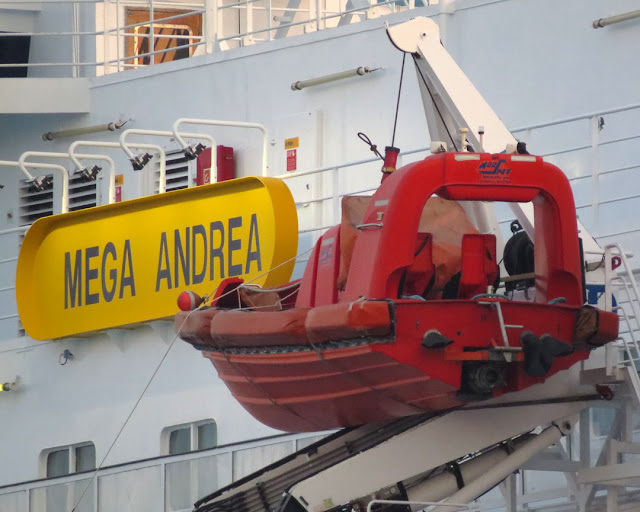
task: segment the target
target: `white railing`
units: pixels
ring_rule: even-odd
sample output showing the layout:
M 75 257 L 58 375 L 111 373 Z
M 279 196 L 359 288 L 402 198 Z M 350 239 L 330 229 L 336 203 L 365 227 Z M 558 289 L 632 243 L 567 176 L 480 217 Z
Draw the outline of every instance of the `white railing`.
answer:
M 535 138 L 536 132 L 565 126 L 566 132 L 581 133 L 588 133 L 588 139 L 583 143 L 563 147 L 557 150 L 545 152 L 541 154 L 547 160 L 552 162 L 561 158 L 565 155 L 576 154 L 587 152 L 589 159 L 589 172 L 570 177 L 569 180 L 574 188 L 585 180 L 591 180 L 590 199 L 586 201 L 577 202 L 576 206 L 577 210 L 591 209 L 593 219 L 592 236 L 599 241 L 640 232 L 640 226 L 621 230 L 600 230 L 600 207 L 621 201 L 640 199 L 640 194 L 621 195 L 614 198 L 602 199 L 602 179 L 609 176 L 640 168 L 640 161 L 636 160 L 631 163 L 610 168 L 603 170 L 604 165 L 602 152 L 609 149 L 610 145 L 634 141 L 640 142 L 640 133 L 625 133 L 621 136 L 604 139 L 603 135 L 606 135 L 609 118 L 605 117 L 620 114 L 626 114 L 633 111 L 640 111 L 640 104 L 632 104 L 619 107 L 592 112 L 546 122 L 517 127 L 511 130 L 518 139 L 526 142 Z M 631 158 L 635 153 L 631 151 L 624 151 Z M 511 220 L 503 220 L 503 224 Z
M 98 512 L 102 510 L 151 510 L 175 512 L 190 511 L 195 501 L 227 485 L 316 441 L 327 434 L 292 434 L 276 436 L 213 449 L 128 463 L 95 471 L 23 483 L 0 488 L 0 511 L 5 512 L 43 512 L 75 510 L 79 512 Z
M 19 335 L 21 328 L 19 322 L 19 316 L 16 311 L 16 307 L 13 302 L 11 308 L 4 310 L 0 310 L 0 323 L 5 322 L 12 322 L 15 327 L 11 329 L 10 336 Z M 17 255 L 20 237 L 28 230 L 30 226 L 21 226 L 19 227 L 6 229 L 0 231 L 0 244 L 7 244 L 11 236 L 17 239 L 15 243 Z M 7 257 L 0 260 L 0 275 L 7 276 L 12 276 L 17 264 L 18 257 L 16 256 Z M 0 286 L 0 294 L 15 294 L 15 284 L 7 282 Z
M 381 172 L 382 160 L 376 157 L 368 158 L 310 170 L 286 173 L 274 177 L 287 181 L 312 175 L 316 175 L 322 178 L 328 178 L 330 191 L 329 193 L 316 192 L 316 196 L 311 199 L 295 202 L 298 208 L 314 207 L 317 211 L 313 217 L 317 222 L 311 226 L 305 225 L 300 229 L 300 233 L 318 233 L 340 223 L 341 213 L 341 199 L 346 196 L 357 195 L 369 195 L 377 190 L 382 176 Z M 398 161 L 398 167 L 425 156 L 429 154 L 429 148 L 425 147 L 402 151 Z M 357 179 L 350 184 L 341 182 L 340 178 L 348 176 L 348 172 L 356 173 L 358 170 Z M 322 213 L 323 203 L 330 203 L 330 208 Z M 325 188 L 326 183 L 319 183 L 321 189 Z
M 437 4 L 438 0 L 384 0 L 372 4 L 372 0 L 201 0 L 193 2 L 154 0 L 131 1 L 119 0 L 49 0 L 42 5 L 34 0 L 4 2 L 2 9 L 20 10 L 21 4 L 30 6 L 29 10 L 64 11 L 68 22 L 63 26 L 48 24 L 45 30 L 29 32 L 0 32 L 0 40 L 22 36 L 34 39 L 46 39 L 48 47 L 58 48 L 57 55 L 70 55 L 71 59 L 54 62 L 39 58 L 36 50 L 28 63 L 0 64 L 0 68 L 28 69 L 29 76 L 59 76 L 61 68 L 66 76 L 72 77 L 101 75 L 219 51 L 330 28 L 388 14 L 405 11 L 421 5 Z M 128 22 L 127 17 L 138 16 L 141 21 Z M 60 19 L 59 15 L 50 19 Z
M 330 189 L 329 193 L 318 193 L 311 199 L 296 202 L 298 208 L 314 207 L 319 210 L 321 204 L 330 202 L 332 214 L 328 215 L 326 209 L 324 215 L 314 216 L 323 220 L 313 226 L 306 226 L 301 229 L 300 233 L 313 232 L 320 232 L 340 222 L 340 199 L 346 195 L 369 194 L 376 190 L 380 182 L 380 175 L 376 170 L 376 163 L 382 161 L 374 157 L 316 169 L 282 174 L 275 177 L 288 181 L 311 175 L 319 175 L 326 178 L 320 187 Z M 592 201 L 576 203 L 576 209 L 597 208 L 601 205 L 640 198 L 640 194 L 630 194 L 610 199 L 600 199 L 598 192 L 601 186 L 600 181 L 602 177 L 634 169 L 640 168 L 640 162 L 633 163 L 601 171 L 598 167 L 593 167 L 591 173 L 569 177 L 569 181 L 573 184 L 588 179 L 592 180 Z M 640 103 L 620 107 L 513 129 L 513 134 L 519 134 L 525 142 L 531 137 L 534 131 L 558 126 L 573 122 L 586 121 L 596 127 L 599 117 L 636 110 L 640 110 Z M 590 143 L 564 147 L 560 150 L 540 153 L 545 159 L 552 160 L 560 155 L 586 150 L 590 150 L 597 154 L 600 148 L 627 141 L 640 141 L 640 134 L 632 134 L 600 141 L 599 129 L 593 130 Z M 398 167 L 416 159 L 418 154 L 420 158 L 428 155 L 429 147 L 401 151 Z M 363 173 L 359 172 L 357 182 L 360 188 L 346 187 L 340 180 L 346 171 L 355 173 L 358 167 L 361 172 L 364 167 L 371 170 L 363 181 Z M 632 229 L 597 233 L 595 239 L 608 239 L 616 236 L 640 232 L 640 226 Z M 514 219 L 511 217 L 500 220 L 500 224 L 508 224 Z M 594 165 L 600 166 L 600 157 L 594 159 Z
M 618 367 L 627 369 L 631 383 L 640 404 L 640 378 L 638 374 L 640 367 L 640 290 L 634 276 L 633 272 L 626 255 L 619 244 L 610 244 L 605 247 L 604 254 L 605 276 L 605 309 L 618 312 L 622 324 L 621 335 L 619 342 L 622 352 L 618 363 Z M 613 260 L 617 260 L 615 266 Z

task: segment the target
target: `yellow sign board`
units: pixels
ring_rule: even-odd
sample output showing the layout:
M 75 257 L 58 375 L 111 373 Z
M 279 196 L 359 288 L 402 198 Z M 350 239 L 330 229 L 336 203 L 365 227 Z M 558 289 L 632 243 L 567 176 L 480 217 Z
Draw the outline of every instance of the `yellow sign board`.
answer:
M 67 337 L 169 317 L 177 312 L 176 299 L 181 292 L 188 289 L 202 295 L 211 294 L 225 277 L 239 276 L 263 287 L 276 286 L 289 281 L 294 264 L 298 230 L 295 204 L 287 186 L 278 179 L 248 177 L 39 219 L 27 232 L 18 259 L 16 286 L 18 310 L 24 328 L 31 337 L 41 340 Z
M 299 147 L 299 137 L 295 137 L 293 138 L 285 139 L 285 149 L 294 149 Z

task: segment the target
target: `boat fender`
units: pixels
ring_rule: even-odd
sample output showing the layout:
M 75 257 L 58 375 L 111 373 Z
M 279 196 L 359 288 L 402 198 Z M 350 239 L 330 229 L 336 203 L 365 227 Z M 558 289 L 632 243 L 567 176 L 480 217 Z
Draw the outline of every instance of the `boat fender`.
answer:
M 548 352 L 552 357 L 562 357 L 570 355 L 574 352 L 574 347 L 571 345 L 560 340 L 555 338 L 549 334 L 544 334 L 539 338 L 543 346 L 543 350 Z
M 525 372 L 532 377 L 541 377 L 546 375 L 550 368 L 552 363 L 552 358 L 550 362 L 543 354 L 542 345 L 539 338 L 534 335 L 531 331 L 524 331 L 521 336 L 520 340 L 523 349 L 525 365 Z
M 192 291 L 188 290 L 183 292 L 178 296 L 177 303 L 178 306 L 181 311 L 190 311 L 195 309 L 202 304 L 203 300 L 200 296 Z
M 583 305 L 576 311 L 573 335 L 573 343 L 578 345 L 582 350 L 584 345 L 588 349 L 593 349 L 617 338 L 619 326 L 619 317 L 616 312 L 602 311 L 588 305 Z
M 521 336 L 521 344 L 523 349 L 525 364 L 525 371 L 529 376 L 536 377 L 543 377 L 550 371 L 554 357 L 563 357 L 573 353 L 574 347 L 548 334 L 544 334 L 539 338 L 534 335 L 531 331 L 524 331 Z
M 438 331 L 435 329 L 431 329 L 424 334 L 421 344 L 424 347 L 430 349 L 437 349 L 444 348 L 452 344 L 454 341 L 444 336 Z
M 511 225 L 512 236 L 505 245 L 503 255 L 504 266 L 507 272 L 510 276 L 519 275 L 530 273 L 535 271 L 534 264 L 534 245 L 526 232 L 522 228 L 518 221 L 514 221 Z M 535 285 L 535 279 L 520 279 L 522 280 L 510 281 L 505 283 L 506 292 L 510 292 L 518 289 L 526 289 Z

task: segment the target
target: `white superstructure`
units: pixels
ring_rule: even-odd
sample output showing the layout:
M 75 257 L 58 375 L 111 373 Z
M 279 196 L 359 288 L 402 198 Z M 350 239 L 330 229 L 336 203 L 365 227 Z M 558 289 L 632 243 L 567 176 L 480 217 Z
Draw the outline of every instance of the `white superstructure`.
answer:
M 0 5 L 0 31 L 28 34 L 31 40 L 27 77 L 0 78 L 0 159 L 12 163 L 26 151 L 67 152 L 74 139 L 116 142 L 128 128 L 171 131 L 176 119 L 189 118 L 258 123 L 266 128 L 268 176 L 318 169 L 325 171 L 287 179 L 297 201 L 301 232 L 298 252 L 308 250 L 322 230 L 338 221 L 340 195 L 371 189 L 377 185 L 380 164 L 355 134 L 363 131 L 380 147 L 390 145 L 403 56 L 387 40 L 383 25 L 400 23 L 418 15 L 431 17 L 439 25 L 443 44 L 516 138 L 564 170 L 572 181 L 580 220 L 602 246 L 616 241 L 633 254 L 640 252 L 640 177 L 640 69 L 635 63 L 640 42 L 640 19 L 633 18 L 595 29 L 593 21 L 634 11 L 636 2 L 490 0 L 442 1 L 424 7 L 417 2 L 300 1 L 206 2 L 202 5 L 163 3 L 151 7 L 157 13 L 195 11 L 196 23 L 178 17 L 151 29 L 162 40 L 188 38 L 193 57 L 145 66 L 144 45 L 149 23 L 123 30 L 126 20 L 150 9 L 148 4 L 121 1 L 98 3 L 7 3 Z M 15 265 L 23 229 L 42 211 L 60 212 L 62 186 L 55 174 L 51 198 L 30 193 L 19 168 L 6 164 L 0 172 L 0 383 L 18 383 L 11 391 L 0 393 L 0 417 L 4 418 L 0 446 L 0 494 L 0 510 L 54 510 L 57 504 L 74 502 L 85 487 L 69 476 L 49 482 L 24 483 L 67 472 L 123 464 L 167 455 L 179 445 L 190 451 L 278 434 L 255 421 L 234 401 L 205 358 L 175 337 L 172 323 L 158 322 L 126 330 L 112 330 L 88 338 L 41 342 L 30 339 L 21 329 L 15 303 Z M 271 461 L 294 450 L 297 436 L 270 441 L 272 448 L 220 448 L 207 454 L 207 462 L 186 464 L 196 453 L 108 469 L 91 498 L 101 510 L 181 510 L 189 500 L 258 468 L 256 461 Z M 426 156 L 430 141 L 414 69 L 406 62 L 394 145 L 401 148 L 400 164 Z M 235 148 L 237 176 L 262 175 L 264 132 L 249 128 L 189 124 L 182 127 L 189 144 L 202 142 L 193 132 L 213 137 L 217 144 Z M 157 156 L 142 171 L 133 171 L 127 154 L 119 149 L 82 147 L 82 153 L 100 153 L 113 158 L 122 200 L 158 192 L 160 169 Z M 69 203 L 72 207 L 104 204 L 109 201 L 108 165 L 97 161 L 104 169 L 90 185 L 71 179 Z M 127 140 L 159 146 L 167 155 L 167 172 L 193 185 L 194 165 L 178 162 L 174 172 L 169 162 L 181 147 L 172 138 L 132 134 Z M 523 495 L 567 501 L 566 480 L 534 476 L 518 488 Z M 581 432 L 582 449 L 600 449 L 619 402 L 606 402 L 595 413 L 593 437 Z M 217 466 L 218 482 L 199 484 L 172 502 L 171 489 L 184 491 L 184 472 L 210 472 Z M 367 67 L 368 71 L 294 90 L 294 83 Z M 628 442 L 637 418 L 621 408 L 616 425 Z M 40 487 L 61 482 L 66 496 L 50 502 Z M 61 164 L 73 172 L 72 162 L 33 157 L 28 161 Z M 512 212 L 497 211 L 506 236 Z M 293 160 L 284 141 L 299 138 Z M 53 172 L 29 167 L 34 176 Z M 603 355 L 589 364 L 602 367 Z M 576 459 L 569 442 L 566 456 Z M 295 271 L 300 275 L 304 257 Z M 42 140 L 51 131 L 53 140 Z

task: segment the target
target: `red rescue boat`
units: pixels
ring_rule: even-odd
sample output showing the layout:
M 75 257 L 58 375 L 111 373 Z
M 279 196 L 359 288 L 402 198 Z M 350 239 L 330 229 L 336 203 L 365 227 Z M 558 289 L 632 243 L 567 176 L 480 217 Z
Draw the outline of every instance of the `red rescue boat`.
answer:
M 574 202 L 569 182 L 560 169 L 531 155 L 444 153 L 404 167 L 387 177 L 372 197 L 343 201 L 343 223 L 327 231 L 316 243 L 302 279 L 274 290 L 255 289 L 236 277 L 223 281 L 209 306 L 175 316 L 180 336 L 209 358 L 236 399 L 257 419 L 274 428 L 290 431 L 313 431 L 380 421 L 430 411 L 444 410 L 528 388 L 588 357 L 591 349 L 618 338 L 618 315 L 584 305 L 583 276 Z M 477 233 L 456 201 L 532 202 L 535 213 L 534 253 L 535 276 L 521 276 L 536 282 L 528 301 L 486 292 L 499 281 L 495 236 Z

